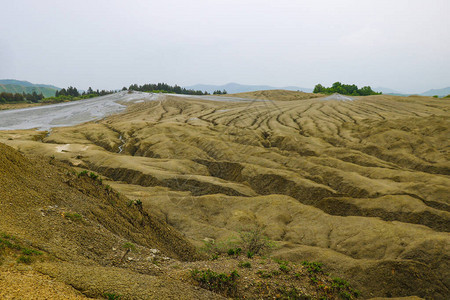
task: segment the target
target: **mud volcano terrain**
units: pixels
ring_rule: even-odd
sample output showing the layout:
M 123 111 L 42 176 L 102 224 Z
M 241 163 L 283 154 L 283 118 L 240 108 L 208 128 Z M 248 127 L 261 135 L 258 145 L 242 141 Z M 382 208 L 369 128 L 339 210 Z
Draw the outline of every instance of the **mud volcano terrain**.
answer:
M 128 198 L 142 200 L 144 209 L 182 232 L 189 241 L 200 247 L 205 238 L 227 240 L 241 230 L 255 225 L 264 227 L 268 237 L 279 244 L 273 256 L 300 262 L 304 260 L 323 262 L 331 274 L 348 279 L 367 298 L 378 296 L 416 296 L 444 300 L 450 293 L 450 270 L 449 266 L 450 242 L 450 176 L 449 150 L 450 132 L 450 103 L 446 100 L 422 97 L 367 96 L 348 101 L 326 100 L 316 95 L 283 91 L 265 91 L 237 95 L 260 100 L 247 102 L 211 101 L 193 97 L 186 98 L 166 96 L 160 100 L 129 105 L 126 112 L 99 121 L 66 128 L 54 128 L 51 132 L 23 131 L 4 131 L 0 133 L 0 141 L 24 153 L 41 155 L 98 173 L 109 179 L 108 184 Z

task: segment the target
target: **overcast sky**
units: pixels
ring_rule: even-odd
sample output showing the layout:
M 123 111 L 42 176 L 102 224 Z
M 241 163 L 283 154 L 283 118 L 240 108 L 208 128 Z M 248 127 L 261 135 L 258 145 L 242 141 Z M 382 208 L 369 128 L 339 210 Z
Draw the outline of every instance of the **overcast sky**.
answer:
M 43 0 L 35 1 L 15 0 L 2 2 L 0 12 L 0 79 L 10 78 L 65 87 L 72 85 L 85 90 L 89 86 L 101 89 L 114 89 L 135 84 L 166 82 L 170 84 L 189 85 L 200 83 L 209 84 L 224 84 L 230 82 L 279 86 L 295 85 L 302 87 L 312 87 L 318 83 L 329 85 L 336 81 L 360 85 L 383 86 L 406 92 L 422 92 L 428 89 L 450 87 L 450 0 L 309 0 L 194 0 L 186 1 L 170 0 L 148 1 L 138 0 L 76 0 Z

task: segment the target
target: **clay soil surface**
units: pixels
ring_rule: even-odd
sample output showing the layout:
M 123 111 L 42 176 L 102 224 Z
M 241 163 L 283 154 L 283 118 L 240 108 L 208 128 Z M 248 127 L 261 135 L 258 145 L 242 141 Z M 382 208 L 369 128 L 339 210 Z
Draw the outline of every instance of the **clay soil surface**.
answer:
M 49 132 L 26 130 L 0 131 L 0 141 L 29 156 L 36 155 L 77 168 L 76 172 L 86 169 L 100 175 L 107 184 L 129 201 L 142 201 L 142 212 L 178 232 L 185 246 L 173 249 L 160 241 L 159 248 L 165 256 L 181 261 L 188 260 L 183 249 L 202 248 L 205 240 L 219 242 L 230 241 L 248 228 L 263 228 L 265 235 L 278 245 L 271 253 L 272 259 L 281 259 L 300 266 L 303 261 L 321 262 L 329 276 L 344 278 L 365 298 L 417 296 L 432 299 L 444 299 L 449 295 L 450 215 L 450 171 L 449 154 L 450 132 L 450 105 L 448 100 L 420 97 L 371 96 L 355 98 L 351 101 L 325 100 L 317 95 L 285 91 L 265 91 L 237 95 L 242 98 L 260 100 L 243 102 L 219 101 L 167 96 L 156 101 L 131 104 L 125 112 L 98 121 L 70 127 L 55 128 Z M 61 263 L 58 268 L 43 262 L 39 267 L 41 272 L 72 282 L 69 270 L 78 267 Z M 100 273 L 106 263 L 100 259 L 110 252 L 97 253 L 98 267 L 86 272 Z M 151 250 L 153 243 L 146 244 L 136 236 L 131 239 L 137 244 Z M 200 288 L 181 275 L 176 279 L 187 286 Z M 109 269 L 107 273 L 113 277 L 125 271 Z M 176 274 L 176 268 L 165 275 Z M 305 289 L 311 295 L 319 295 Z

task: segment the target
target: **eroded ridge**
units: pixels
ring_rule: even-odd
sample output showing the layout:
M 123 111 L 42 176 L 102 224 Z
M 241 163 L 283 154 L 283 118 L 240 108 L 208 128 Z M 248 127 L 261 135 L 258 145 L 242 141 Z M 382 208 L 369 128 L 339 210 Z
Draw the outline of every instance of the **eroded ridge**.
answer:
M 257 224 L 266 226 L 266 233 L 281 244 L 275 255 L 301 261 L 305 259 L 324 261 L 338 274 L 352 278 L 356 285 L 368 295 L 387 296 L 379 290 L 394 291 L 392 295 L 415 295 L 441 298 L 448 293 L 450 275 L 448 269 L 450 204 L 449 149 L 450 125 L 448 101 L 426 97 L 407 97 L 381 96 L 356 97 L 351 101 L 324 100 L 316 95 L 291 92 L 268 91 L 238 96 L 259 98 L 259 101 L 237 102 L 210 101 L 192 97 L 188 99 L 167 96 L 162 100 L 131 105 L 125 113 L 109 117 L 99 122 L 54 129 L 49 136 L 37 138 L 38 133 L 24 132 L 3 132 L 1 141 L 27 152 L 50 155 L 76 166 L 93 170 L 113 180 L 110 184 L 129 197 L 142 199 L 144 207 L 156 212 L 198 244 L 205 238 L 224 239 L 246 226 Z M 386 280 L 392 282 L 381 288 Z

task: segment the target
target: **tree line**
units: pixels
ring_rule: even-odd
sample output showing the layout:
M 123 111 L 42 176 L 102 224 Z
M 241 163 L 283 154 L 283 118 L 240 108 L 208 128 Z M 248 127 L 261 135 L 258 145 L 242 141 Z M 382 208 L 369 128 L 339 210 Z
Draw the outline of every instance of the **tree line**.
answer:
M 14 103 L 28 101 L 35 103 L 36 103 L 40 101 L 45 98 L 44 97 L 42 93 L 38 94 L 34 91 L 31 93 L 10 93 L 4 92 L 0 93 L 0 103 Z
M 128 90 L 134 91 L 149 92 L 154 92 L 173 93 L 177 94 L 198 95 L 209 95 L 208 91 L 194 90 L 183 88 L 177 85 L 172 86 L 165 83 L 159 83 L 157 84 L 147 84 L 141 85 L 133 84 L 129 86 Z M 126 90 L 125 86 L 122 90 Z
M 117 92 L 113 90 L 93 90 L 90 86 L 87 90 L 80 93 L 75 87 L 69 86 L 68 88 L 64 88 L 56 92 L 54 97 L 48 97 L 41 102 L 50 103 L 56 103 L 66 101 L 72 101 L 76 100 L 87 99 L 99 96 L 103 96 Z
M 87 98 L 82 96 L 102 96 L 110 94 L 117 92 L 113 90 L 107 91 L 109 90 L 104 90 L 98 91 L 100 90 L 93 90 L 90 86 L 87 91 L 83 91 L 81 94 L 75 87 L 69 86 L 66 90 L 66 88 L 61 89 L 60 91 L 56 91 L 55 97 L 65 96 Z
M 382 94 L 380 91 L 380 93 L 373 91 L 371 87 L 369 86 L 365 86 L 361 88 L 359 88 L 354 84 L 343 84 L 339 82 L 335 82 L 331 87 L 325 87 L 320 84 L 316 85 L 313 91 L 313 93 L 318 93 L 329 94 L 338 93 L 343 95 L 360 96 L 374 95 L 378 95 Z
M 217 90 L 212 93 L 215 95 L 220 95 L 227 94 L 227 91 L 224 89 L 223 91 Z
M 42 102 L 51 103 L 84 99 L 107 95 L 118 91 L 112 90 L 94 90 L 90 87 L 85 91 L 80 92 L 76 87 L 70 86 L 55 92 L 55 96 L 45 98 L 42 94 L 38 94 L 34 91 L 32 94 L 18 93 L 8 93 L 4 92 L 0 93 L 0 103 L 12 103 L 28 101 L 33 103 Z M 177 85 L 172 86 L 166 83 L 148 84 L 141 85 L 133 84 L 128 87 L 130 88 L 123 87 L 123 91 L 127 90 L 134 91 L 148 92 L 169 93 L 193 95 L 210 95 L 207 91 L 195 90 L 183 88 Z M 212 93 L 218 95 L 227 94 L 226 90 L 217 90 Z

